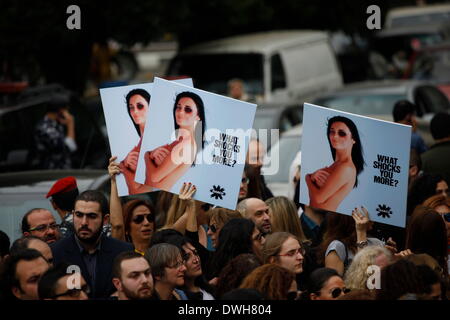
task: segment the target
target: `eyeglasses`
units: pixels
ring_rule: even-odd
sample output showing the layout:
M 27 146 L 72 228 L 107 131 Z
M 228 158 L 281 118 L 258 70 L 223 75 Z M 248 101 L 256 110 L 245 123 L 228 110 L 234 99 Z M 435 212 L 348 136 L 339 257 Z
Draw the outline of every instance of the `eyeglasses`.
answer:
M 249 182 L 249 178 L 242 178 L 241 180 L 241 184 L 242 183 L 248 184 Z
M 57 230 L 60 226 L 59 224 L 53 223 L 51 224 L 43 225 L 39 225 L 33 228 L 30 228 L 29 231 L 33 231 L 44 232 L 48 230 L 49 229 L 53 230 Z
M 93 220 L 98 219 L 96 218 L 100 215 L 96 213 L 83 213 L 78 211 L 74 211 L 74 215 L 78 218 L 83 219 L 83 218 L 85 215 L 88 219 Z
M 193 109 L 191 107 L 187 106 L 185 107 L 184 108 L 184 112 L 188 114 L 192 113 Z M 176 111 L 182 111 L 183 109 L 183 107 L 179 106 L 177 106 L 176 109 Z
M 263 233 L 259 233 L 256 237 L 253 238 L 254 241 L 260 241 L 264 238 L 264 234 Z
M 183 260 L 181 261 L 177 261 L 176 264 L 175 264 L 171 266 L 167 266 L 167 268 L 173 268 L 177 269 L 185 265 L 186 261 L 187 260 Z
M 331 296 L 335 299 L 339 297 L 342 293 L 346 294 L 350 292 L 351 290 L 347 288 L 342 288 L 344 289 L 338 288 L 336 288 L 331 291 Z
M 150 223 L 154 222 L 154 216 L 150 213 L 146 214 L 140 214 L 135 216 L 132 220 L 133 222 L 137 224 L 141 224 L 144 220 L 144 218 Z
M 337 133 L 339 137 L 346 137 L 347 135 L 347 133 L 346 132 L 342 130 L 338 130 Z M 335 131 L 331 130 L 330 133 L 330 135 L 334 135 L 335 133 Z
M 446 222 L 450 222 L 450 212 L 443 214 L 443 217 Z
M 215 224 L 213 224 L 209 226 L 209 230 L 210 229 L 212 233 L 216 233 L 218 228 Z
M 89 295 L 91 291 L 89 286 L 87 284 L 79 288 L 69 289 L 63 293 L 52 296 L 51 299 L 55 299 L 59 297 L 65 296 L 69 296 L 73 298 L 78 298 L 80 295 L 82 291 L 87 295 Z
M 292 291 L 288 292 L 287 296 L 287 300 L 299 300 L 301 295 L 301 292 L 299 291 Z
M 299 247 L 301 248 L 291 250 L 289 251 L 285 254 L 280 254 L 277 256 L 287 256 L 291 257 L 296 256 L 299 252 L 303 257 L 305 254 L 305 249 L 303 247 Z
M 192 252 L 192 254 L 185 252 L 183 255 L 183 259 L 186 263 L 191 257 L 197 257 L 198 259 L 199 255 L 199 254 L 197 250 L 196 249 L 192 250 L 188 250 Z

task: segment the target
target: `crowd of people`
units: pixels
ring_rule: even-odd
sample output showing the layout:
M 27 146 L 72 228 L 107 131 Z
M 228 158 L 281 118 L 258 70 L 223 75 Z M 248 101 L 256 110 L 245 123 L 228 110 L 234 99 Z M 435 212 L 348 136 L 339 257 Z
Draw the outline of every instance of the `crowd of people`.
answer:
M 300 204 L 298 198 L 274 197 L 261 174 L 265 147 L 257 139 L 250 142 L 246 165 L 242 177 L 236 210 L 221 208 L 193 199 L 197 186 L 184 183 L 178 195 L 160 191 L 154 203 L 138 197 L 125 200 L 118 196 L 116 177 L 123 169 L 114 156 L 110 158 L 108 169 L 111 181 L 109 200 L 99 190 L 87 190 L 80 193 L 73 176 L 58 180 L 46 195 L 61 220 L 59 225 L 49 210 L 36 207 L 24 213 L 21 226 L 22 237 L 12 242 L 4 232 L 0 232 L 0 300 L 7 300 L 309 300 L 445 300 L 449 297 L 450 201 L 448 187 L 450 167 L 450 115 L 441 112 L 431 120 L 431 132 L 437 143 L 429 148 L 424 146 L 419 136 L 413 135 L 410 161 L 407 224 L 405 229 L 372 222 L 366 208 L 356 208 L 349 216 Z M 414 106 L 401 101 L 394 108 L 395 120 L 414 125 Z

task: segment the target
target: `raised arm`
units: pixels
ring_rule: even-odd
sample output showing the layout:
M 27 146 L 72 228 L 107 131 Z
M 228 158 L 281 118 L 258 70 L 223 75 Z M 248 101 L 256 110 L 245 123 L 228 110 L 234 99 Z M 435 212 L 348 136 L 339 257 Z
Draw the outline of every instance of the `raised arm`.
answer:
M 112 228 L 111 232 L 111 236 L 119 240 L 125 241 L 124 223 L 123 218 L 122 207 L 117 188 L 116 175 L 120 173 L 119 163 L 114 162 L 118 157 L 114 156 L 109 159 L 108 173 L 109 173 L 111 180 L 110 210 L 110 221 Z
M 314 199 L 315 202 L 319 203 L 323 203 L 325 202 L 347 183 L 353 180 L 356 174 L 355 169 L 348 166 L 339 166 L 331 173 L 326 182 L 320 189 L 313 183 L 311 178 L 311 174 L 306 175 L 306 181 L 310 195 L 310 199 Z

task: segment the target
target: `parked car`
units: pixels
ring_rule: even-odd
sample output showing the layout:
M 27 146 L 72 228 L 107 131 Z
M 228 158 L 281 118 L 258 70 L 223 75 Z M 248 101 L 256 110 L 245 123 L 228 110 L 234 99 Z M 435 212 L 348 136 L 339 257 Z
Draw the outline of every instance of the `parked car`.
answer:
M 267 165 L 263 166 L 262 171 L 267 185 L 274 195 L 275 196 L 288 196 L 289 192 L 289 188 L 292 188 L 289 179 L 289 170 L 292 162 L 301 148 L 302 126 L 299 124 L 283 133 L 280 138 L 270 149 L 267 155 L 269 161 Z
M 302 122 L 302 107 L 298 104 L 291 105 L 289 104 L 259 104 L 256 110 L 253 126 L 260 139 L 267 144 L 266 146 L 268 150 L 272 143 L 276 142 L 282 133 L 296 125 Z M 278 135 L 272 135 L 271 129 L 278 129 Z M 263 137 L 264 131 L 265 128 L 267 131 L 267 136 Z
M 431 145 L 433 142 L 429 128 L 429 122 L 434 114 L 441 111 L 448 112 L 450 109 L 450 102 L 442 92 L 435 86 L 429 82 L 408 80 L 386 80 L 384 81 L 369 81 L 352 84 L 345 87 L 332 93 L 323 95 L 312 101 L 314 104 L 352 113 L 376 118 L 389 121 L 393 121 L 392 112 L 394 104 L 399 100 L 406 99 L 416 104 L 417 108 L 416 112 L 418 124 L 417 128 L 419 133 L 424 139 L 427 145 Z
M 384 28 L 387 29 L 391 28 L 424 25 L 440 22 L 450 21 L 450 4 L 440 3 L 442 4 L 433 4 L 417 6 L 409 6 L 394 8 L 388 11 L 385 21 Z
M 107 170 L 49 170 L 45 171 L 27 171 L 7 173 L 0 173 L 0 230 L 5 231 L 12 241 L 21 236 L 21 223 L 23 215 L 29 210 L 33 208 L 44 208 L 50 210 L 54 215 L 58 224 L 60 220 L 58 215 L 53 209 L 49 201 L 45 196 L 55 182 L 63 177 L 72 176 L 76 178 L 79 191 L 82 192 L 86 190 L 100 190 L 109 200 L 110 190 L 110 179 Z M 123 202 L 130 198 L 143 198 L 154 201 L 157 193 L 148 193 L 139 195 L 130 196 L 121 198 Z
M 67 95 L 70 100 L 70 111 L 75 119 L 75 130 L 78 149 L 73 155 L 72 159 L 73 167 L 80 168 L 105 168 L 107 164 L 109 149 L 107 137 L 101 129 L 97 120 L 82 101 L 69 91 L 57 84 L 27 88 L 20 92 L 15 94 L 14 99 L 3 98 L 4 104 L 0 103 L 0 172 L 20 171 L 33 169 L 36 164 L 34 150 L 35 143 L 34 138 L 35 125 L 43 118 L 46 112 L 46 104 L 55 93 Z
M 248 95 L 258 102 L 302 102 L 322 92 L 335 89 L 342 86 L 342 76 L 326 32 L 307 30 L 290 30 L 288 31 L 275 31 L 241 35 L 199 44 L 189 47 L 181 51 L 172 59 L 167 72 L 167 76 L 174 76 L 185 75 L 193 78 L 195 87 L 220 94 L 227 94 L 227 82 L 234 78 L 239 78 L 245 82 Z

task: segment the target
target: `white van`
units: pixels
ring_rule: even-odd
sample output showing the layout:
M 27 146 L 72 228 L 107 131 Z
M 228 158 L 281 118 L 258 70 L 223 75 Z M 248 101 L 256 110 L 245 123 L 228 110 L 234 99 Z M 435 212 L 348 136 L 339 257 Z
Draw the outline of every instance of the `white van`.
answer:
M 225 95 L 227 91 L 227 82 L 235 77 L 244 81 L 247 94 L 257 102 L 298 102 L 302 103 L 321 93 L 342 87 L 342 76 L 332 48 L 327 33 L 319 31 L 299 30 L 265 32 L 236 36 L 200 44 L 184 49 L 175 56 L 168 67 L 167 77 L 182 76 L 188 76 L 193 78 L 195 87 Z

